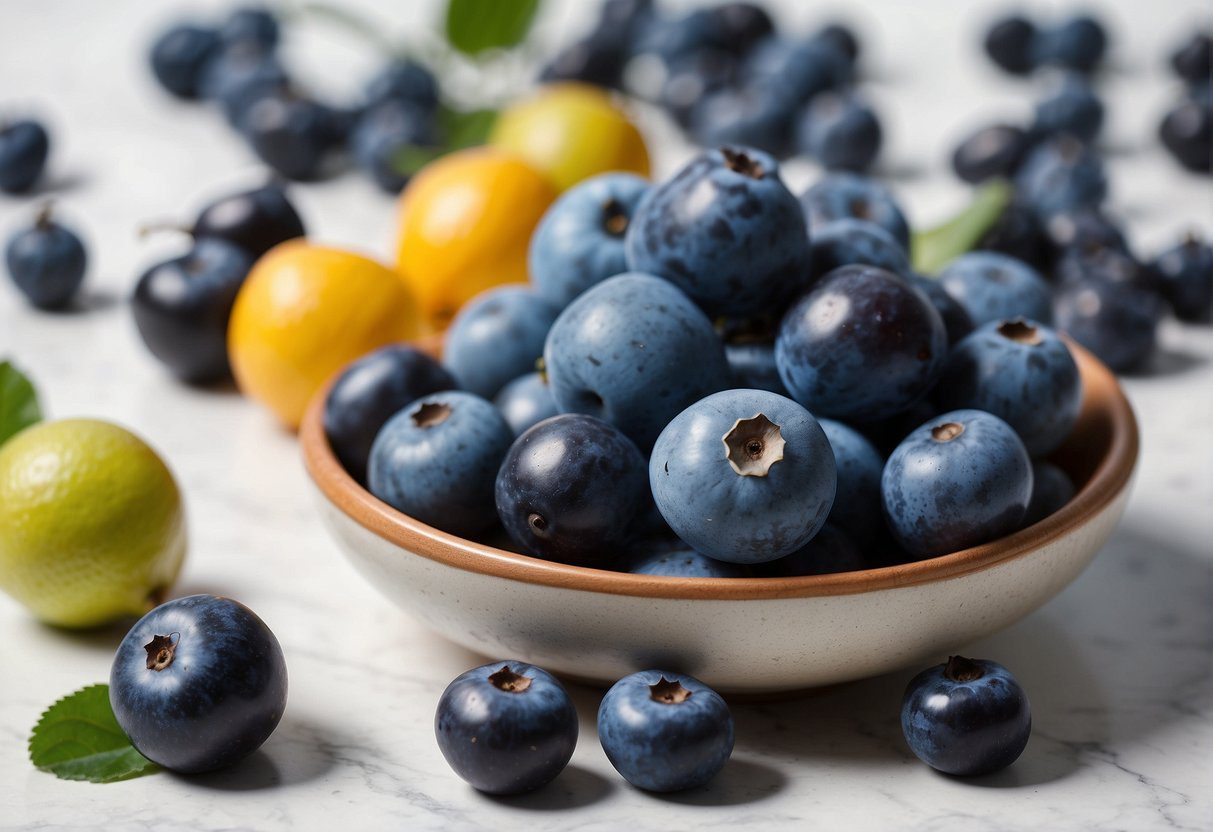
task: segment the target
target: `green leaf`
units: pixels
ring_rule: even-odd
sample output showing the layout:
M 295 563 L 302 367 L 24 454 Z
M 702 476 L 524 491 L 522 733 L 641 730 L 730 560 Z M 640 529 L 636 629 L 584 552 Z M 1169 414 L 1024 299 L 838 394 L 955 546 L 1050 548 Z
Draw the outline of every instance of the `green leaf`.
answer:
M 139 753 L 131 744 L 114 717 L 109 702 L 108 685 L 99 684 L 86 687 L 58 701 L 45 712 L 35 726 L 29 740 L 30 761 L 39 769 L 53 773 L 61 779 L 104 783 L 128 779 L 157 771 L 158 767 Z
M 1011 198 L 1011 188 L 1007 183 L 999 181 L 984 186 L 977 191 L 969 206 L 960 214 L 940 226 L 915 234 L 912 242 L 913 262 L 914 269 L 921 274 L 933 275 L 954 258 L 972 250 L 980 241 L 985 234 L 998 220 Z
M 0 361 L 0 445 L 23 429 L 41 420 L 42 416 L 35 389 L 29 379 L 13 366 L 8 360 Z
M 493 49 L 503 49 L 517 45 L 525 38 L 533 22 L 540 0 L 448 0 L 446 21 L 446 37 L 451 46 L 465 54 L 474 56 Z

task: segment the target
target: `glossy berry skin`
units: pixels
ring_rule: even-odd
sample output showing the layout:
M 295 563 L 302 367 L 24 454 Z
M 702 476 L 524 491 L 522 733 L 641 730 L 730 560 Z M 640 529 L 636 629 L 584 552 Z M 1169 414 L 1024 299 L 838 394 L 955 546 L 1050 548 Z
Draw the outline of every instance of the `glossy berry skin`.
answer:
M 533 372 L 518 377 L 504 386 L 494 399 L 494 403 L 516 436 L 520 435 L 538 422 L 559 414 L 555 401 L 545 377 L 540 372 Z
M 860 172 L 867 171 L 878 157 L 884 135 L 879 120 L 869 105 L 852 95 L 846 94 L 825 93 L 814 98 L 797 127 L 797 146 L 801 152 L 815 159 L 828 171 L 842 170 Z
M 1032 48 L 1035 64 L 1049 64 L 1084 73 L 1093 71 L 1102 58 L 1107 48 L 1107 33 L 1098 21 L 1088 15 L 1077 15 L 1052 28 L 1043 30 L 1033 39 Z
M 1036 104 L 1032 131 L 1038 136 L 1066 133 L 1085 142 L 1090 142 L 1098 135 L 1104 120 L 1104 106 L 1089 83 L 1082 75 L 1070 74 L 1050 96 Z
M 776 359 L 780 375 L 795 400 L 817 415 L 865 421 L 884 418 L 907 408 L 927 392 L 941 371 L 947 348 L 947 334 L 941 317 L 925 296 L 902 278 L 882 269 L 865 266 L 845 266 L 834 271 L 794 303 L 783 318 L 776 341 Z
M 826 524 L 846 532 L 849 537 L 866 548 L 877 542 L 883 530 L 880 481 L 884 465 L 884 458 L 870 440 L 857 430 L 839 421 L 823 418 L 819 422 L 826 435 L 835 459 L 837 478 L 836 496 Z
M 196 239 L 219 238 L 235 244 L 246 251 L 251 258 L 256 259 L 280 242 L 305 236 L 305 226 L 282 186 L 271 184 L 259 188 L 233 193 L 212 202 L 201 211 L 194 223 L 191 232 Z
M 877 267 L 902 276 L 910 274 L 910 263 L 905 249 L 883 228 L 867 220 L 844 218 L 824 223 L 813 230 L 810 245 L 810 281 L 815 282 L 838 267 L 850 265 L 867 265 Z
M 585 180 L 567 191 L 550 207 L 533 234 L 528 253 L 528 268 L 530 279 L 538 295 L 559 308 L 563 308 L 588 288 L 628 270 L 625 251 L 625 235 L 632 222 L 638 204 L 650 186 L 644 179 L 628 173 L 608 173 Z
M 1071 136 L 1061 135 L 1038 145 L 1028 156 L 1016 174 L 1015 184 L 1022 198 L 1044 218 L 1065 212 L 1098 207 L 1107 195 L 1108 185 L 1103 163 L 1095 152 Z
M 389 345 L 360 358 L 343 371 L 331 387 L 326 399 L 323 419 L 326 436 L 335 454 L 347 472 L 360 483 L 366 484 L 368 462 L 375 438 L 390 418 L 414 401 L 427 395 L 457 388 L 457 382 L 445 368 L 429 356 L 407 345 Z
M 139 753 L 165 768 L 187 774 L 211 771 L 232 765 L 258 749 L 272 733 L 284 713 L 287 695 L 287 671 L 282 651 L 273 633 L 255 613 L 235 600 L 209 595 L 193 595 L 163 603 L 138 621 L 118 646 L 110 674 L 110 705 L 119 724 Z
M 219 51 L 221 44 L 220 36 L 214 29 L 188 24 L 182 24 L 171 27 L 158 37 L 153 44 L 150 56 L 150 63 L 155 78 L 166 91 L 180 98 L 193 99 L 199 97 L 202 72 L 208 61 Z
M 890 190 L 877 180 L 854 173 L 840 172 L 823 177 L 801 195 L 800 200 L 812 236 L 816 229 L 831 221 L 848 218 L 872 222 L 885 230 L 908 252 L 910 242 L 910 228 L 900 205 Z
M 996 21 L 986 33 L 983 44 L 986 52 L 993 62 L 1006 72 L 1017 75 L 1026 75 L 1036 68 L 1032 47 L 1033 42 L 1038 36 L 1037 26 L 1026 18 L 1016 14 Z
M 978 776 L 1002 770 L 1013 763 L 1026 747 L 1031 731 L 1031 709 L 1026 695 L 1016 679 L 1005 667 L 992 661 L 972 660 L 954 655 L 948 662 L 922 671 L 909 682 L 903 698 L 901 713 L 902 730 L 911 751 L 925 763 L 938 771 L 957 776 Z
M 746 577 L 748 574 L 744 566 L 715 559 L 702 554 L 684 544 L 674 547 L 669 547 L 649 552 L 635 561 L 629 570 L 632 574 L 653 575 L 684 578 L 725 578 Z
M 334 143 L 331 127 L 331 115 L 328 109 L 317 102 L 288 93 L 266 95 L 249 105 L 240 123 L 249 145 L 260 160 L 280 175 L 290 180 L 311 181 L 320 178 Z
M 994 415 L 976 410 L 956 410 L 937 416 L 908 435 L 889 457 L 882 475 L 882 497 L 887 523 L 898 543 L 911 554 L 921 558 L 943 555 L 993 540 L 1020 529 L 1032 493 L 1032 471 L 1028 453 L 1014 429 Z
M 604 751 L 614 767 L 632 786 L 654 792 L 675 792 L 707 784 L 724 766 L 732 752 L 734 741 L 733 719 L 725 700 L 709 687 L 693 677 L 668 671 L 645 670 L 623 678 L 610 688 L 603 698 L 598 711 L 598 734 Z
M 511 380 L 534 370 L 543 353 L 545 340 L 559 312 L 558 308 L 541 298 L 529 286 L 512 285 L 493 288 L 478 295 L 459 311 L 446 333 L 443 352 L 443 362 L 459 382 L 460 387 L 485 398 L 491 398 Z
M 49 136 L 46 130 L 40 123 L 30 120 L 23 120 L 8 124 L 0 124 L 0 191 L 16 194 L 29 190 L 42 174 L 49 151 Z
M 954 259 L 939 275 L 939 284 L 967 311 L 975 326 L 979 327 L 990 322 L 1018 317 L 1025 317 L 1048 324 L 1052 322 L 1052 301 L 1049 286 L 1037 272 L 1026 264 L 1012 257 L 991 252 L 971 252 Z
M 87 262 L 86 250 L 79 237 L 69 229 L 52 220 L 48 209 L 44 209 L 32 227 L 19 231 L 9 239 L 5 251 L 5 261 L 11 279 L 33 307 L 53 311 L 65 307 L 75 295 L 84 279 Z
M 1018 319 L 990 322 L 952 348 L 934 393 L 936 403 L 942 411 L 968 408 L 986 411 L 1004 420 L 1016 430 L 1031 457 L 1044 456 L 1057 449 L 1069 435 L 1078 417 L 1082 402 L 1082 385 L 1077 366 L 1066 344 L 1050 329 L 1033 321 Z
M 1159 276 L 1162 293 L 1180 320 L 1190 322 L 1209 322 L 1213 317 L 1213 248 L 1190 235 L 1183 242 L 1159 255 L 1152 265 L 1153 272 Z
M 973 320 L 964 306 L 943 287 L 938 279 L 929 278 L 916 274 L 909 274 L 909 282 L 925 295 L 940 315 L 946 329 L 949 348 L 974 330 Z
M 828 522 L 811 541 L 799 550 L 782 558 L 759 565 L 755 568 L 756 577 L 794 577 L 831 574 L 864 570 L 873 566 L 864 555 L 861 549 L 846 533 Z
M 996 177 L 1009 178 L 1015 174 L 1036 139 L 1018 125 L 995 124 L 977 129 L 958 144 L 952 155 L 952 167 L 957 176 L 964 181 L 976 184 Z
M 671 179 L 650 189 L 638 206 L 624 242 L 630 269 L 665 277 L 709 313 L 740 316 L 769 309 L 794 291 L 807 265 L 807 234 L 800 204 L 783 183 L 774 157 L 748 148 L 726 147 L 700 153 Z
M 748 388 L 768 391 L 787 397 L 788 393 L 779 374 L 775 358 L 773 341 L 742 341 L 725 343 L 725 350 L 734 388 Z
M 836 496 L 836 465 L 828 440 L 814 416 L 794 401 L 767 391 L 742 389 L 719 392 L 690 406 L 671 421 L 655 443 L 648 467 L 649 481 L 657 508 L 672 530 L 695 550 L 716 559 L 745 564 L 766 562 L 788 555 L 810 541 L 824 523 Z
M 839 88 L 849 80 L 852 72 L 851 61 L 829 39 L 815 38 L 796 40 L 788 38 L 769 38 L 756 46 L 747 59 L 745 73 L 749 80 L 784 88 L 794 103 L 803 104 L 821 93 Z
M 207 383 L 231 377 L 226 343 L 228 322 L 236 296 L 254 262 L 246 251 L 225 240 L 214 238 L 202 238 L 184 255 L 156 264 L 143 273 L 136 285 L 131 302 L 135 322 L 144 343 L 152 354 L 178 378 L 188 383 Z
M 603 421 L 581 414 L 563 414 L 538 423 L 516 439 L 500 467 L 495 488 L 498 515 L 509 536 L 526 551 L 544 559 L 586 566 L 613 566 L 626 547 L 636 521 L 649 506 L 646 461 L 634 444 L 622 433 Z
M 456 535 L 471 536 L 494 525 L 493 488 L 497 471 L 513 440 L 513 433 L 494 406 L 480 397 L 460 391 L 446 391 L 419 398 L 389 419 L 374 440 L 368 466 L 368 487 L 376 497 L 417 520 Z
M 1051 515 L 1061 508 L 1072 499 L 1076 492 L 1073 482 L 1065 471 L 1052 463 L 1042 460 L 1036 460 L 1032 462 L 1033 476 L 1033 487 L 1028 509 L 1023 522 L 1024 527 L 1030 526 Z
M 279 24 L 275 17 L 267 8 L 256 6 L 248 6 L 234 9 L 220 27 L 219 34 L 222 41 L 227 45 L 243 42 L 252 42 L 265 49 L 272 50 L 277 46 L 280 36 Z
M 416 104 L 397 100 L 388 100 L 362 113 L 352 131 L 350 144 L 356 162 L 385 193 L 398 193 L 408 181 L 408 176 L 397 169 L 397 156 L 404 148 L 412 146 L 434 146 L 439 142 L 431 115 Z
M 365 87 L 365 104 L 369 109 L 392 100 L 418 105 L 424 110 L 431 111 L 437 106 L 439 98 L 438 85 L 432 73 L 425 67 L 417 62 L 405 59 L 390 62 L 372 77 Z
M 579 728 L 576 710 L 564 686 L 548 672 L 529 664 L 513 660 L 486 664 L 463 673 L 449 684 L 440 698 L 435 717 L 435 733 L 440 751 L 454 771 L 477 790 L 490 794 L 509 795 L 529 792 L 550 782 L 565 768 L 575 748 Z
M 1142 368 L 1153 354 L 1156 344 L 1156 332 L 1161 309 L 1157 296 L 1128 285 L 1087 278 L 1065 285 L 1057 294 L 1054 302 L 1056 328 L 1092 352 L 1114 372 L 1123 372 Z
M 1204 100 L 1190 99 L 1181 102 L 1167 113 L 1159 127 L 1159 136 L 1164 146 L 1183 167 L 1193 172 L 1206 173 L 1213 171 L 1213 104 L 1207 96 Z
M 543 353 L 551 391 L 563 412 L 586 413 L 612 423 L 646 452 L 667 423 L 686 406 L 729 385 L 729 370 L 721 342 L 705 314 L 671 283 L 651 275 L 629 273 L 608 279 L 583 293 L 561 313 L 549 332 Z

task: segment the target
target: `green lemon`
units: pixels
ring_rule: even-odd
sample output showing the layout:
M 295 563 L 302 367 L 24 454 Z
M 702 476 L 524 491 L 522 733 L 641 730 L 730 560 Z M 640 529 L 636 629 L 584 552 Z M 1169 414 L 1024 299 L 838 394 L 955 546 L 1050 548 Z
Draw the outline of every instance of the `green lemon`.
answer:
M 123 428 L 99 420 L 71 419 L 38 424 L 22 431 L 0 447 L 0 588 L 30 609 L 37 618 L 49 624 L 75 628 L 92 627 L 149 611 L 178 575 L 186 549 L 185 519 L 179 490 L 168 467 L 146 443 Z

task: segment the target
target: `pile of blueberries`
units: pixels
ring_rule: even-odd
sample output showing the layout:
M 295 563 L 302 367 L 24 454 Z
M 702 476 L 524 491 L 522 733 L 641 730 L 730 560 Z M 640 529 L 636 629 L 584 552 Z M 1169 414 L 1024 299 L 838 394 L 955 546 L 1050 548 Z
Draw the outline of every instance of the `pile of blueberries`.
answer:
M 1159 126 L 1159 136 L 1164 146 L 1182 166 L 1194 172 L 1213 173 L 1213 32 L 1204 31 L 1194 33 L 1171 54 L 1170 63 L 1173 72 L 1184 84 L 1183 99 L 1165 115 Z
M 867 171 L 879 153 L 883 133 L 878 117 L 855 88 L 859 43 L 853 31 L 841 24 L 829 24 L 808 36 L 783 35 L 760 3 L 728 2 L 673 16 L 663 13 L 652 0 L 605 0 L 593 30 L 563 50 L 542 70 L 541 80 L 577 80 L 626 91 L 660 106 L 701 145 L 738 144 L 759 148 L 777 157 L 799 154 L 812 157 L 828 170 Z
M 398 192 L 407 180 L 398 170 L 397 155 L 403 147 L 438 145 L 439 88 L 432 73 L 421 64 L 405 58 L 392 61 L 366 84 L 363 100 L 352 106 L 333 106 L 307 94 L 291 77 L 277 52 L 282 30 L 276 17 L 266 8 L 250 7 L 235 9 L 216 27 L 181 22 L 165 31 L 153 42 L 150 59 L 154 75 L 164 89 L 181 99 L 213 102 L 261 161 L 284 178 L 307 181 L 321 178 L 347 154 L 385 191 Z

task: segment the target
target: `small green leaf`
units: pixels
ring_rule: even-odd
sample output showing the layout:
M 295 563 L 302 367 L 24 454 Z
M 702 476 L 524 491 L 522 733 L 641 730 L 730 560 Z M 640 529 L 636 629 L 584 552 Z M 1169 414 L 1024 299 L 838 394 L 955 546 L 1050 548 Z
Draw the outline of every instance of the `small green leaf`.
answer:
M 61 779 L 104 783 L 128 779 L 157 771 L 158 767 L 139 753 L 131 744 L 114 717 L 109 702 L 108 685 L 98 684 L 83 688 L 59 700 L 46 711 L 35 726 L 29 740 L 30 761 L 39 769 L 53 773 Z
M 493 49 L 503 49 L 517 45 L 525 38 L 533 22 L 540 0 L 448 0 L 446 21 L 446 37 L 451 46 L 465 54 L 474 56 Z
M 420 171 L 423 167 L 448 152 L 445 148 L 423 145 L 405 145 L 398 148 L 392 156 L 392 169 L 406 177 L 411 177 Z
M 42 416 L 35 389 L 29 379 L 13 366 L 8 360 L 0 361 L 0 445 L 21 430 L 41 420 Z
M 980 241 L 985 234 L 998 220 L 1011 198 L 1011 188 L 1007 183 L 999 181 L 983 186 L 976 194 L 967 208 L 960 214 L 940 226 L 915 234 L 912 242 L 913 262 L 914 269 L 921 274 L 933 275 L 954 258 L 972 250 Z

